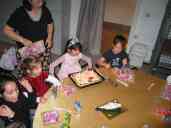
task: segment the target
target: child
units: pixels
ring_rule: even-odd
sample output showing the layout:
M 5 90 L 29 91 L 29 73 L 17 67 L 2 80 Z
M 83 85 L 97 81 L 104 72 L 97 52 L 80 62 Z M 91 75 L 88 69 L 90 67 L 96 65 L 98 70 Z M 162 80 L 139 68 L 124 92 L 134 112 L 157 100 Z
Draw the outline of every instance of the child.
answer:
M 122 36 L 121 35 L 117 35 L 114 37 L 112 49 L 109 50 L 103 54 L 103 57 L 102 57 L 97 61 L 97 65 L 101 67 L 109 68 L 111 67 L 117 70 L 118 69 L 122 68 L 122 67 L 127 65 L 128 63 L 128 56 L 124 50 L 125 50 L 126 39 Z
M 42 64 L 40 59 L 35 57 L 31 57 L 29 58 L 25 58 L 27 59 L 23 60 L 22 68 L 24 72 L 24 78 L 28 80 L 32 86 L 35 91 L 38 98 L 37 99 L 39 103 L 39 101 L 41 102 L 45 102 L 47 98 L 46 98 L 44 94 L 48 91 L 49 87 L 45 81 L 46 78 L 48 78 L 48 72 L 42 70 Z
M 36 97 L 33 90 L 31 86 L 27 80 L 23 79 L 18 82 L 13 78 L 8 76 L 8 77 L 5 76 L 2 81 L 2 76 L 1 79 L 0 92 L 2 96 L 0 99 L 0 117 L 5 123 L 6 128 L 7 126 L 12 124 L 16 122 L 20 122 L 24 124 L 26 127 L 27 128 L 31 128 L 31 121 L 29 115 L 29 110 L 32 108 L 36 108 L 37 104 L 36 103 Z M 22 88 L 24 89 L 21 89 Z
M 57 65 L 62 64 L 57 76 L 58 76 L 59 79 L 62 80 L 67 77 L 68 77 L 68 75 L 76 72 L 80 72 L 81 71 L 81 67 L 79 63 L 80 60 L 83 60 L 87 62 L 88 64 L 88 68 L 91 69 L 92 67 L 92 63 L 90 58 L 86 56 L 81 53 L 81 45 L 79 41 L 77 40 L 79 39 L 71 39 L 67 41 L 66 48 L 66 53 L 57 59 L 57 60 L 50 64 L 50 71 L 48 71 L 52 74 L 54 74 L 54 70 Z

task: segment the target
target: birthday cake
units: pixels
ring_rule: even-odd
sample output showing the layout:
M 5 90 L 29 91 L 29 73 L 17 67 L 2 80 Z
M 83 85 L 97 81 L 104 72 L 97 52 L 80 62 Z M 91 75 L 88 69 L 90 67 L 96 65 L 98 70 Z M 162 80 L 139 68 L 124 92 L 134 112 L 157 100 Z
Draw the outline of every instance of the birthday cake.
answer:
M 77 86 L 82 87 L 83 87 L 93 84 L 100 82 L 103 80 L 103 77 L 95 71 L 93 70 L 87 70 L 80 72 L 72 74 L 71 76 L 70 74 L 70 78 L 74 81 L 74 84 L 75 82 Z

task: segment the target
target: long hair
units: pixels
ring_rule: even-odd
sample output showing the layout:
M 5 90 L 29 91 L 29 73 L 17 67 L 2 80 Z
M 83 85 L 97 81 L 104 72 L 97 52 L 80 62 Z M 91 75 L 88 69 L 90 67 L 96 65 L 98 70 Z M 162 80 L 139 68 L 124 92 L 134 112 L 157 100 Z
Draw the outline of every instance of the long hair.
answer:
M 2 95 L 3 94 L 5 90 L 5 86 L 7 82 L 12 81 L 16 83 L 18 85 L 19 82 L 17 81 L 16 77 L 11 74 L 0 74 L 0 94 Z

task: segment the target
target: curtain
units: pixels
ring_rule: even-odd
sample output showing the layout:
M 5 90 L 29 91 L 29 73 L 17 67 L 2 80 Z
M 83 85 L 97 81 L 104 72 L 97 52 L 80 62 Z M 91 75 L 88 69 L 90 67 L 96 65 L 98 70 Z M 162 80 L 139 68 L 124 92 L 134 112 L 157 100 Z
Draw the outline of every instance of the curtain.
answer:
M 82 0 L 81 3 L 79 18 L 77 30 L 77 36 L 82 44 L 83 46 L 83 51 L 87 53 L 97 54 L 100 52 L 101 42 L 102 35 L 102 31 L 104 16 L 104 10 L 105 0 Z
M 51 11 L 54 22 L 54 27 L 55 31 L 54 36 L 54 43 L 52 51 L 53 53 L 58 55 L 62 53 L 65 45 L 66 40 L 69 38 L 69 31 L 70 15 L 70 0 L 48 0 L 47 3 L 47 5 L 50 10 Z

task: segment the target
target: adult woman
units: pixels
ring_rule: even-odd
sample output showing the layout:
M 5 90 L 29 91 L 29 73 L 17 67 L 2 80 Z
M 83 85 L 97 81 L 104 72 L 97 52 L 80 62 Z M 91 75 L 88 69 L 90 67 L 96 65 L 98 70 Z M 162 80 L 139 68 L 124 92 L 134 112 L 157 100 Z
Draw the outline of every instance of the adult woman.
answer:
M 44 40 L 45 44 L 46 47 L 47 45 L 47 48 L 51 48 L 53 44 L 53 30 L 54 32 L 53 20 L 50 12 L 46 6 L 45 7 L 45 2 L 42 0 L 23 0 L 23 6 L 22 6 L 18 8 L 12 13 L 7 22 L 7 23 L 4 28 L 4 33 L 9 37 L 17 42 L 18 49 L 24 46 L 31 46 L 34 42 L 42 40 Z

